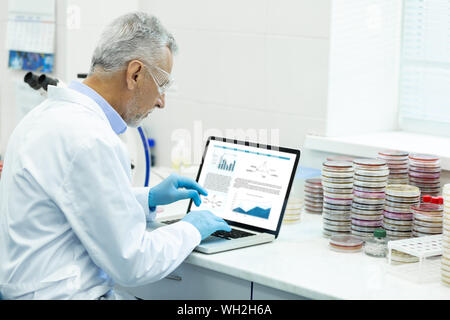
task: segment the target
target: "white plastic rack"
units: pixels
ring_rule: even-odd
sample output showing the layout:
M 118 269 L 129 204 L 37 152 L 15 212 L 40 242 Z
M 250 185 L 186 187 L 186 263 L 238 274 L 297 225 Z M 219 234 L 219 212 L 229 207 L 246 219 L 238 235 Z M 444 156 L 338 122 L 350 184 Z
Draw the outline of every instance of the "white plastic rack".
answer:
M 425 236 L 420 237 L 389 241 L 388 244 L 388 261 L 391 265 L 391 253 L 393 249 L 402 252 L 406 253 L 419 258 L 420 264 L 425 258 L 442 255 L 442 233 L 437 235 Z
M 395 275 L 410 281 L 418 283 L 424 283 L 439 282 L 440 276 L 440 270 L 442 250 L 442 234 L 439 235 L 425 236 L 400 240 L 388 241 L 388 255 L 389 271 Z M 419 258 L 419 263 L 404 263 L 396 266 L 392 266 L 391 254 L 393 249 Z

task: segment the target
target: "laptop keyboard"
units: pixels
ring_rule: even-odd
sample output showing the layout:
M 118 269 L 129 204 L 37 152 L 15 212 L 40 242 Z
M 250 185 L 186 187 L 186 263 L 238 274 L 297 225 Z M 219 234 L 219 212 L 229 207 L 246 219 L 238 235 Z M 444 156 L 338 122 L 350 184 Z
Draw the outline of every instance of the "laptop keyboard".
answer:
M 232 229 L 232 230 L 228 232 L 226 231 L 218 231 L 214 232 L 211 236 L 214 236 L 229 240 L 241 238 L 255 235 L 256 234 L 252 233 L 236 229 Z M 172 224 L 177 222 L 181 220 L 179 219 L 175 220 L 164 221 L 161 223 L 168 224 Z
M 231 239 L 236 239 L 251 236 L 256 234 L 252 233 L 251 233 L 240 230 L 234 229 L 233 228 L 230 232 L 224 231 L 217 231 L 212 234 L 212 236 L 216 236 L 222 238 L 230 240 Z

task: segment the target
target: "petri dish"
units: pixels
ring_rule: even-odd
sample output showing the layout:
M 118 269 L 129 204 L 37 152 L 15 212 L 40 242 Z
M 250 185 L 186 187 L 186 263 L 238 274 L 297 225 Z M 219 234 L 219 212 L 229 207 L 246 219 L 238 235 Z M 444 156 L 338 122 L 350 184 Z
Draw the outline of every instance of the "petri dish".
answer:
M 347 161 L 327 161 L 323 163 L 323 169 L 329 171 L 336 171 L 338 172 L 343 171 L 352 172 L 353 170 L 353 165 L 351 162 Z
M 379 188 L 385 188 L 387 185 L 387 180 L 382 182 L 374 182 L 362 181 L 355 178 L 354 182 L 352 183 L 356 186 L 360 187 Z
M 352 193 L 353 188 L 336 188 L 324 187 L 323 190 L 324 192 L 335 193 L 342 193 L 346 194 L 348 193 Z
M 349 211 L 351 210 L 351 206 L 349 205 L 338 205 L 330 204 L 326 202 L 324 202 L 324 208 L 333 210 L 344 211 Z
M 370 233 L 371 232 L 373 233 L 374 230 L 380 227 L 381 226 L 361 226 L 352 224 L 351 229 L 357 231 L 362 232 L 366 232 Z
M 350 234 L 350 231 L 342 231 L 344 232 L 336 231 L 328 230 L 324 229 L 323 232 L 323 236 L 327 238 L 328 238 L 334 235 L 346 235 Z
M 400 197 L 388 195 L 386 195 L 386 200 L 397 203 L 397 202 L 401 203 L 416 204 L 420 201 L 420 197 L 419 196 L 415 197 Z
M 408 158 L 411 160 L 419 162 L 434 162 L 439 161 L 440 158 L 437 156 L 429 154 L 413 153 L 411 154 L 409 154 Z
M 413 220 L 413 214 L 409 213 L 395 213 L 384 210 L 384 216 L 390 219 L 397 220 Z
M 355 236 L 363 239 L 367 239 L 373 237 L 373 230 L 372 230 L 368 232 L 360 231 L 353 229 L 351 230 L 351 234 Z
M 324 169 L 322 171 L 322 176 L 331 177 L 349 178 L 353 178 L 354 173 L 353 171 L 349 172 L 335 171 L 331 171 Z
M 377 209 L 373 210 L 365 209 L 359 209 L 352 206 L 351 211 L 352 213 L 364 215 L 381 215 L 384 213 L 384 209 Z
M 373 198 L 384 199 L 385 197 L 385 193 L 383 192 L 367 192 L 356 190 L 354 190 L 353 193 L 356 196 L 362 198 Z
M 335 215 L 350 214 L 350 210 L 335 210 L 323 207 L 323 212 L 328 214 Z
M 385 193 L 385 187 L 374 188 L 368 187 L 354 186 L 353 190 L 359 191 L 362 192 L 368 192 Z
M 354 176 L 355 180 L 361 181 L 364 182 L 384 182 L 388 180 L 388 176 L 367 176 L 355 174 Z
M 336 193 L 324 192 L 324 194 L 323 195 L 328 198 L 339 199 L 353 199 L 353 194 L 351 193 Z
M 382 215 L 372 215 L 358 214 L 352 213 L 351 216 L 352 219 L 367 220 L 365 221 L 371 220 L 369 221 L 382 220 L 384 216 Z
M 330 238 L 330 240 L 329 244 L 331 248 L 340 252 L 356 252 L 361 251 L 364 242 L 362 240 L 350 235 L 335 235 Z
M 382 157 L 395 158 L 403 158 L 408 159 L 409 153 L 409 152 L 402 151 L 396 150 L 384 150 L 379 152 L 378 151 L 378 155 Z
M 305 180 L 305 184 L 308 185 L 315 186 L 319 187 L 321 184 L 321 178 L 309 178 Z
M 440 222 L 431 222 L 419 220 L 415 218 L 414 220 L 414 224 L 418 226 L 425 227 L 437 228 L 441 228 L 442 230 L 443 226 L 442 221 Z
M 360 176 L 373 177 L 388 177 L 390 172 L 389 169 L 377 170 L 371 170 L 357 169 L 356 171 L 355 169 L 355 174 Z
M 417 231 L 417 232 L 429 234 L 440 234 L 443 232 L 443 228 L 437 228 L 423 227 L 416 225 L 414 225 L 413 230 Z
M 364 166 L 373 167 L 377 167 L 384 166 L 386 165 L 386 161 L 382 159 L 365 159 L 362 158 L 358 159 L 354 159 L 353 162 L 354 165 Z
M 353 182 L 351 183 L 337 183 L 333 182 L 333 183 L 325 181 L 323 181 L 323 186 L 326 187 L 333 188 L 337 188 L 348 189 L 353 187 Z
M 391 251 L 391 260 L 398 262 L 407 263 L 411 263 L 418 262 L 419 260 L 419 258 L 403 252 L 393 249 Z
M 399 209 L 408 209 L 408 212 L 410 212 L 410 208 L 412 204 L 411 203 L 395 202 L 391 201 L 386 199 L 385 202 L 385 206 L 394 208 Z
M 334 225 L 323 222 L 324 229 L 332 231 L 350 231 L 351 225 L 339 226 Z
M 354 225 L 364 227 L 380 227 L 382 224 L 382 220 L 364 220 L 353 218 L 352 219 L 352 225 Z
M 393 231 L 398 232 L 411 232 L 413 228 L 413 221 L 410 222 L 409 225 L 396 225 L 388 223 L 384 220 L 382 225 L 385 230 Z
M 388 185 L 385 191 L 387 195 L 399 197 L 406 197 L 404 198 L 413 197 L 419 197 L 420 195 L 420 189 L 414 186 L 406 185 Z
M 354 200 L 352 204 L 352 208 L 355 208 L 361 210 L 369 210 L 374 211 L 379 210 L 383 210 L 384 206 L 383 204 L 375 205 L 370 205 L 357 203 L 354 198 Z
M 347 222 L 351 221 L 351 215 L 349 214 L 333 214 L 325 213 L 325 211 L 322 215 L 325 219 L 333 221 L 343 221 Z
M 386 217 L 385 216 L 383 220 L 390 225 L 408 226 L 412 226 L 414 222 L 413 220 L 400 220 L 390 219 Z

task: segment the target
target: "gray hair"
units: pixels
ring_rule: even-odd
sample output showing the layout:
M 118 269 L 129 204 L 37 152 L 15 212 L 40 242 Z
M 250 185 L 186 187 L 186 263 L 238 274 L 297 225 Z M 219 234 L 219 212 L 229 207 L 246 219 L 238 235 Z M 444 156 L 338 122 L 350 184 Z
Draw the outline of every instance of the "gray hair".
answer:
M 127 63 L 135 59 L 139 60 L 148 65 L 156 64 L 162 57 L 163 49 L 167 46 L 173 54 L 177 54 L 178 48 L 174 38 L 162 25 L 157 17 L 141 12 L 135 12 L 120 16 L 107 26 L 102 35 L 92 57 L 90 74 L 99 71 L 110 73 L 123 69 Z

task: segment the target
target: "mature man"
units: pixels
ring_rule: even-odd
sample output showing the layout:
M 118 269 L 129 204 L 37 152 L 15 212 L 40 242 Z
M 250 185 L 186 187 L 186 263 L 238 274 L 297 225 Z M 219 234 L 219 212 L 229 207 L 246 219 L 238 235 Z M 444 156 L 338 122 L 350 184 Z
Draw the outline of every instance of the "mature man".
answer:
M 170 203 L 181 199 L 192 198 L 197 206 L 201 202 L 200 195 L 206 195 L 206 190 L 191 179 L 173 175 L 152 189 L 132 187 L 130 181 L 130 162 L 125 147 L 117 135 L 125 131 L 128 125 L 135 126 L 156 108 L 164 108 L 165 89 L 170 85 L 170 75 L 173 63 L 172 55 L 176 50 L 175 41 L 155 17 L 142 13 L 131 13 L 118 18 L 106 28 L 94 53 L 89 77 L 82 83 L 72 82 L 68 88 L 49 87 L 47 100 L 30 112 L 19 124 L 11 135 L 4 160 L 5 164 L 0 185 L 0 292 L 6 299 L 113 299 L 122 297 L 113 288 L 115 283 L 127 287 L 143 285 L 163 278 L 179 265 L 201 240 L 217 230 L 231 230 L 226 222 L 207 211 L 192 211 L 179 222 L 150 232 L 146 230 L 146 220 L 154 219 L 156 206 Z

